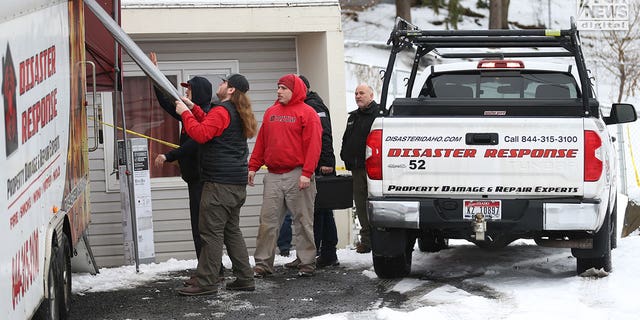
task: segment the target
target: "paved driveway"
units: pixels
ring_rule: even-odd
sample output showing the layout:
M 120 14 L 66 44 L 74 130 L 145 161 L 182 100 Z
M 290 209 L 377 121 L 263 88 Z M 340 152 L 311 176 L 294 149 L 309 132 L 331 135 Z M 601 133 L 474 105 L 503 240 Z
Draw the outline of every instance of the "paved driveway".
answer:
M 306 318 L 324 314 L 367 310 L 383 301 L 389 306 L 400 305 L 403 299 L 401 295 L 387 290 L 390 282 L 366 277 L 361 270 L 336 267 L 319 270 L 314 277 L 300 278 L 292 271 L 278 267 L 274 276 L 264 279 L 256 279 L 256 292 L 234 292 L 221 289 L 217 295 L 194 297 L 184 297 L 177 295 L 176 290 L 192 271 L 173 272 L 169 279 L 151 283 L 131 289 L 108 292 L 74 294 L 70 320 L 102 319 L 263 319 L 277 319 Z

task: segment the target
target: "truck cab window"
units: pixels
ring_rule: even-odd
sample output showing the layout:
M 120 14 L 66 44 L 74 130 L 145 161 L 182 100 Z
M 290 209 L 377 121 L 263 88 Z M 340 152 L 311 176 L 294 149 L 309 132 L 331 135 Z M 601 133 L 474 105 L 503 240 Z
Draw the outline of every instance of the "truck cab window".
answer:
M 476 72 L 441 74 L 435 74 L 427 79 L 420 93 L 421 97 L 448 99 L 472 99 L 476 98 L 485 99 L 575 99 L 580 97 L 579 90 L 577 84 L 571 75 L 563 73 L 541 72 L 501 71 L 485 71 L 483 72 Z

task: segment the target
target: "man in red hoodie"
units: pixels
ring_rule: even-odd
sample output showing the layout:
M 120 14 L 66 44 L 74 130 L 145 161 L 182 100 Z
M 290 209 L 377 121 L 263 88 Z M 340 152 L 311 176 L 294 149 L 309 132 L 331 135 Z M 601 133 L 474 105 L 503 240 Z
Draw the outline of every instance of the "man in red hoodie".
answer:
M 295 74 L 288 74 L 278 80 L 277 102 L 266 110 L 249 163 L 248 184 L 253 187 L 255 175 L 262 165 L 267 165 L 268 171 L 263 180 L 264 187 L 259 229 L 256 241 L 254 276 L 263 277 L 273 274 L 273 267 L 276 242 L 287 208 L 291 211 L 296 232 L 295 242 L 297 257 L 289 267 L 298 267 L 299 276 L 310 276 L 314 275 L 316 250 L 313 231 L 314 207 L 316 188 L 313 174 L 318 163 L 321 150 L 322 128 L 318 114 L 313 108 L 304 103 L 307 89 L 303 81 Z

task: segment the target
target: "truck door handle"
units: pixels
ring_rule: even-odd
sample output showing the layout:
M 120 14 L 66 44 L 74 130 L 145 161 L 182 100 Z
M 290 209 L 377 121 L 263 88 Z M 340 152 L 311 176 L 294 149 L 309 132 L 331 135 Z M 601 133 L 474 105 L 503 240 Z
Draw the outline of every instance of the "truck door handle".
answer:
M 466 144 L 469 145 L 497 145 L 498 143 L 498 134 L 496 133 L 466 133 Z

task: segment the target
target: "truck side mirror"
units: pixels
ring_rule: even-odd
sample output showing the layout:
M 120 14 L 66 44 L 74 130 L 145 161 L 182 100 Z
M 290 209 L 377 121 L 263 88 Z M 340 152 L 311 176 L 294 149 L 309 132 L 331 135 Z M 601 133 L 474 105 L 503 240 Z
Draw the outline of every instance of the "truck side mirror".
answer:
M 610 116 L 604 118 L 604 121 L 607 125 L 612 124 L 617 124 L 633 122 L 637 120 L 637 115 L 634 106 L 630 104 L 622 103 L 614 103 L 612 106 Z

